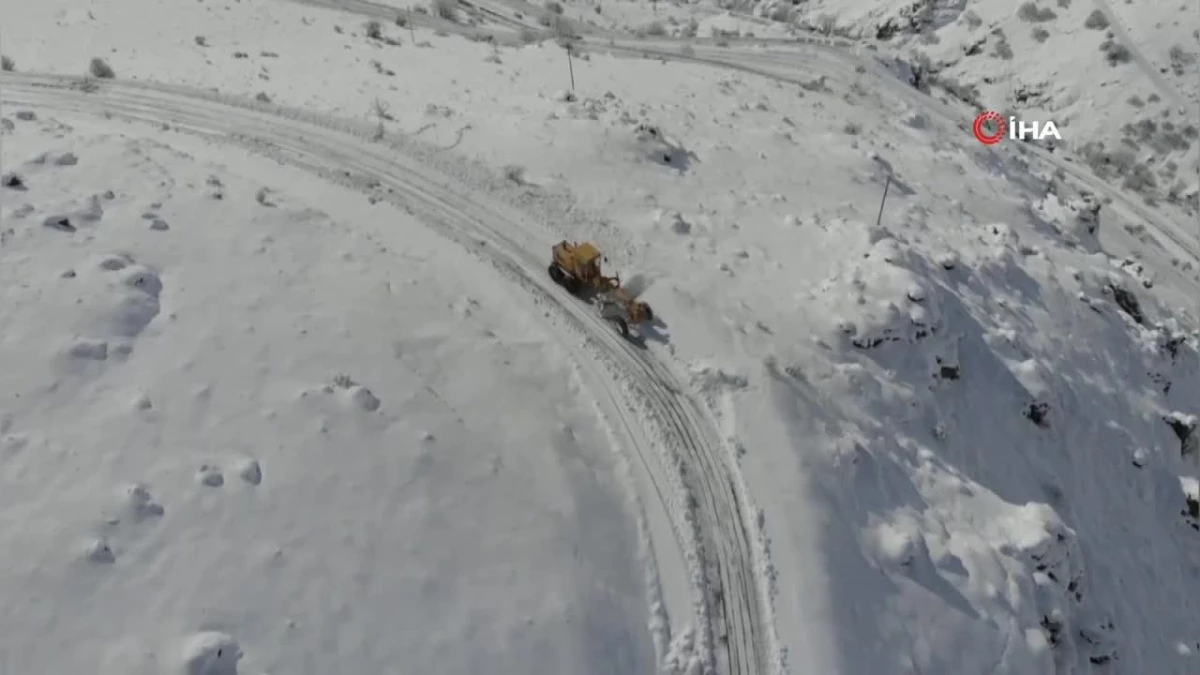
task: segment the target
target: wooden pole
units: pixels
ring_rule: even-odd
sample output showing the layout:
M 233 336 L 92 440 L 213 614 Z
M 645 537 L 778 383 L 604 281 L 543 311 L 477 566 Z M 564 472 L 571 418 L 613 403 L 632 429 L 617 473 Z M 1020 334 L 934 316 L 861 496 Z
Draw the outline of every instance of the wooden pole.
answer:
M 573 71 L 573 64 L 570 44 L 568 43 L 565 48 L 567 54 L 569 69 L 570 76 L 571 90 L 573 92 L 575 88 L 575 83 Z
M 891 179 L 890 173 L 886 178 L 885 186 L 877 219 L 877 227 L 879 227 L 881 222 L 884 206 L 890 185 Z

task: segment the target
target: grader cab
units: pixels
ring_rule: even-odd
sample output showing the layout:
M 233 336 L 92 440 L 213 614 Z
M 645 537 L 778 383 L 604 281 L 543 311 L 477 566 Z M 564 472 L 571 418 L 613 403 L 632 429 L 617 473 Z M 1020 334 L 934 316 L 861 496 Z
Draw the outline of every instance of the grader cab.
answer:
M 574 295 L 585 298 L 599 305 L 602 316 L 616 324 L 623 335 L 628 336 L 630 324 L 639 324 L 653 319 L 652 311 L 647 303 L 638 301 L 635 294 L 622 286 L 619 276 L 608 277 L 603 274 L 602 265 L 603 255 L 595 245 L 590 243 L 573 243 L 562 241 L 552 247 L 552 260 L 547 271 L 552 280 Z

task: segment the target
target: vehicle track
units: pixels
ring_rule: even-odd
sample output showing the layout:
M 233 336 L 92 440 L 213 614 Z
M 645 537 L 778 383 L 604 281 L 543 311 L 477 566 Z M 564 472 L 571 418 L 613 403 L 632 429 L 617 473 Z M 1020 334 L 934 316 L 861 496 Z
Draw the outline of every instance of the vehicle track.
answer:
M 975 112 L 945 103 L 896 78 L 871 51 L 866 50 L 861 43 L 812 33 L 802 34 L 793 39 L 747 38 L 718 40 L 662 37 L 640 39 L 580 24 L 576 27 L 580 35 L 574 42 L 579 49 L 629 58 L 652 58 L 670 61 L 687 62 L 799 84 L 823 74 L 848 83 L 868 78 L 878 91 L 886 92 L 897 101 L 925 111 L 962 130 L 965 139 Z M 1060 170 L 1098 196 L 1112 198 L 1108 208 L 1132 222 L 1143 222 L 1149 225 L 1148 231 L 1163 249 L 1200 264 L 1200 234 L 1143 205 L 1139 199 L 1095 176 L 1091 171 L 1067 158 L 1030 145 L 996 148 L 992 152 L 1016 152 L 1026 159 L 1051 171 Z M 364 0 L 289 0 L 301 2 L 315 2 L 353 12 Z M 490 32 L 499 41 L 507 41 L 504 36 L 518 23 L 505 17 L 502 28 Z M 450 24 L 441 28 L 452 32 L 479 31 Z M 760 617 L 771 611 L 768 601 L 764 599 Z M 734 470 L 729 473 L 735 477 L 740 475 Z
M 492 212 L 446 185 L 429 185 L 419 169 L 407 169 L 386 181 L 402 195 L 404 204 L 420 204 L 419 215 L 520 280 L 539 297 L 557 305 L 607 362 L 639 378 L 632 394 L 653 411 L 657 424 L 673 437 L 670 461 L 685 480 L 689 493 L 696 496 L 695 523 L 673 521 L 678 545 L 686 551 L 692 538 L 711 584 L 697 590 L 698 614 L 712 617 L 712 624 L 699 626 L 700 652 L 725 652 L 721 671 L 737 674 L 770 672 L 773 666 L 764 585 L 758 574 L 738 474 L 726 448 L 716 438 L 710 414 L 704 404 L 681 392 L 672 374 L 661 363 L 620 340 L 600 320 L 544 279 L 541 256 L 529 254 L 547 246 L 514 215 L 497 221 Z M 809 35 L 793 41 L 746 39 L 721 48 L 712 41 L 583 36 L 577 43 L 583 49 L 620 56 L 689 62 L 797 83 L 825 74 L 849 81 L 867 75 L 894 97 L 936 115 L 968 132 L 969 122 L 963 112 L 899 81 L 872 56 L 856 54 L 852 42 Z M 242 135 L 241 142 L 258 144 L 260 152 L 286 154 L 286 161 L 330 177 L 339 177 L 329 163 L 331 157 L 356 170 L 357 180 L 339 179 L 363 190 L 363 177 L 396 171 L 395 157 L 379 155 L 379 144 L 363 145 L 361 131 L 353 154 L 324 146 L 325 159 L 312 159 L 317 142 L 298 131 L 290 141 L 270 123 L 241 133 L 225 124 L 223 134 Z M 1067 159 L 1024 145 L 1015 150 L 1052 168 L 1059 168 L 1098 194 L 1114 198 L 1111 207 L 1152 225 L 1151 231 L 1164 246 L 1173 245 L 1190 257 L 1200 261 L 1200 246 L 1185 230 Z M 143 88 L 119 82 L 101 92 L 105 106 L 126 105 L 125 114 L 159 122 L 166 88 Z M 357 0 L 291 0 L 385 18 L 383 6 Z M 644 443 L 626 442 L 640 453 L 640 460 L 646 468 L 658 461 Z M 637 422 L 622 414 L 618 419 L 627 436 L 638 433 Z M 330 121 L 294 110 L 288 114 L 328 128 Z M 662 496 L 672 492 L 660 470 L 654 486 Z M 609 388 L 610 408 L 621 411 L 620 395 Z M 178 123 L 190 119 L 184 106 L 171 111 Z M 205 118 L 188 126 L 212 129 L 214 120 Z M 238 103 L 243 110 L 262 111 L 273 107 Z M 454 32 L 485 32 L 450 24 Z M 192 92 L 186 95 L 216 101 L 211 95 Z M 715 644 L 725 634 L 729 644 L 724 650 Z M 131 92 L 140 92 L 133 100 L 117 101 L 117 94 L 128 98 Z M 425 17 L 430 25 L 445 28 L 438 20 Z M 679 49 L 686 43 L 693 48 L 686 54 Z M 429 194 L 445 195 L 429 203 Z M 512 239 L 525 231 L 522 243 Z M 421 185 L 415 194 L 410 186 Z
M 757 556 L 733 460 L 704 404 L 676 383 L 676 377 L 662 362 L 618 336 L 603 319 L 548 279 L 545 270 L 546 233 L 534 231 L 516 209 L 432 172 L 433 152 L 422 158 L 414 145 L 376 143 L 369 128 L 302 111 L 173 86 L 107 80 L 98 90 L 88 93 L 77 90 L 74 79 L 56 76 L 6 75 L 0 79 L 3 102 L 74 113 L 106 115 L 172 127 L 176 130 L 243 147 L 403 207 L 435 230 L 484 259 L 531 291 L 538 302 L 552 305 L 571 330 L 585 337 L 588 350 L 617 372 L 632 397 L 644 406 L 664 438 L 666 466 L 637 419 L 631 417 L 611 379 L 597 373 L 595 360 L 580 359 L 607 400 L 600 403 L 619 421 L 619 432 L 637 454 L 660 495 L 689 494 L 687 508 L 666 508 L 685 558 L 693 551 L 700 567 L 693 589 L 698 621 L 697 647 L 710 668 L 734 675 L 766 675 L 774 668 L 763 603 L 765 583 L 757 570 Z

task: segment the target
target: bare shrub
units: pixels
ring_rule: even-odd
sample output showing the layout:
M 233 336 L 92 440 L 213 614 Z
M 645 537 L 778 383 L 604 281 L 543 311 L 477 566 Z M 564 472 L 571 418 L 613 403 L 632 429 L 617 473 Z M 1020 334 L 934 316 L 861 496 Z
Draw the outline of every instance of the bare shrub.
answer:
M 1028 1 L 1019 6 L 1018 13 L 1019 18 L 1025 21 L 1038 23 L 1050 21 L 1058 17 L 1053 10 L 1046 8 L 1039 8 L 1033 1 Z
M 1039 43 L 1045 43 L 1049 37 L 1050 33 L 1046 30 L 1042 28 L 1038 27 L 1033 29 L 1031 35 L 1034 40 Z
M 560 15 L 564 14 L 564 9 L 561 3 L 560 3 L 555 0 L 548 0 L 544 3 L 544 7 L 547 12 Z
M 1126 174 L 1122 183 L 1123 188 L 1139 194 L 1146 195 L 1153 194 L 1157 187 L 1157 182 L 1153 173 L 1144 163 L 1138 163 L 1133 165 L 1130 171 Z
M 1137 95 L 1132 95 L 1127 101 L 1128 104 L 1136 108 L 1142 108 L 1145 106 L 1145 102 Z
M 1130 172 L 1137 163 L 1136 158 L 1136 153 L 1133 149 L 1121 148 L 1110 152 L 1100 143 L 1093 142 L 1083 145 L 1079 150 L 1079 154 L 1098 177 L 1105 180 L 1126 175 Z
M 372 104 L 371 113 L 376 119 L 376 128 L 374 136 L 375 140 L 380 140 L 384 138 L 386 134 L 386 127 L 385 122 L 394 120 L 394 118 L 390 113 L 390 107 L 383 99 L 376 98 Z
M 526 169 L 522 166 L 514 164 L 508 164 L 503 169 L 503 174 L 505 179 L 518 185 L 524 185 Z
M 1096 9 L 1089 14 L 1085 20 L 1084 26 L 1089 29 L 1096 30 L 1103 30 L 1109 27 L 1110 24 L 1105 14 L 1098 9 Z
M 968 83 L 964 83 L 952 77 L 939 75 L 929 75 L 930 82 L 935 84 L 955 98 L 978 108 L 983 108 L 980 102 L 981 94 L 976 85 Z
M 663 24 L 658 21 L 652 21 L 643 28 L 646 35 L 659 37 L 666 35 L 666 30 Z
M 11 57 L 4 55 L 6 56 L 0 56 L 0 70 L 7 72 L 13 72 L 15 69 L 15 61 Z
M 115 77 L 115 72 L 106 62 L 99 58 L 92 58 L 89 64 L 89 73 L 94 77 L 101 79 L 111 79 Z
M 205 37 L 200 35 L 194 37 L 194 41 L 197 46 L 203 47 L 207 47 L 207 41 Z
M 369 39 L 380 40 L 383 38 L 382 29 L 382 25 L 380 21 L 372 19 L 366 22 L 364 26 L 364 30 L 366 35 Z
M 1134 131 L 1140 141 L 1146 141 L 1152 138 L 1159 131 L 1157 123 L 1151 119 L 1142 119 L 1133 127 Z
M 992 52 L 993 56 L 1006 60 L 1011 60 L 1014 55 L 1011 45 L 1007 42 L 1006 38 L 1001 35 L 997 42 L 994 44 Z
M 1173 72 L 1176 76 L 1183 76 L 1187 67 L 1196 62 L 1197 56 L 1187 51 L 1181 46 L 1177 44 L 1171 47 L 1169 51 L 1170 66 Z
M 1109 65 L 1114 67 L 1122 64 L 1129 63 L 1132 59 L 1132 53 L 1125 45 L 1111 40 L 1107 40 L 1101 44 L 1100 49 L 1104 54 L 1106 60 Z
M 430 10 L 432 11 L 433 15 L 445 20 L 455 22 L 458 20 L 458 4 L 457 0 L 431 0 Z

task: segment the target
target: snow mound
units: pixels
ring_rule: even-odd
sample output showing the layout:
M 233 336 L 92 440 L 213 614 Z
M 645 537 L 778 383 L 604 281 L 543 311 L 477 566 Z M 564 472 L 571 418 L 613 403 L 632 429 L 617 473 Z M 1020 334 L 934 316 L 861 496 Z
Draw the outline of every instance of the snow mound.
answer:
M 822 306 L 818 313 L 837 318 L 832 327 L 855 347 L 862 349 L 872 349 L 891 342 L 916 342 L 938 335 L 943 328 L 943 287 L 933 272 L 936 267 L 929 260 L 919 257 L 899 241 L 885 233 L 878 234 L 859 259 L 848 263 L 838 273 L 824 282 L 815 298 Z
M 182 675 L 238 675 L 238 663 L 242 656 L 242 651 L 237 641 L 227 634 L 215 631 L 204 631 L 189 637 L 181 649 Z

